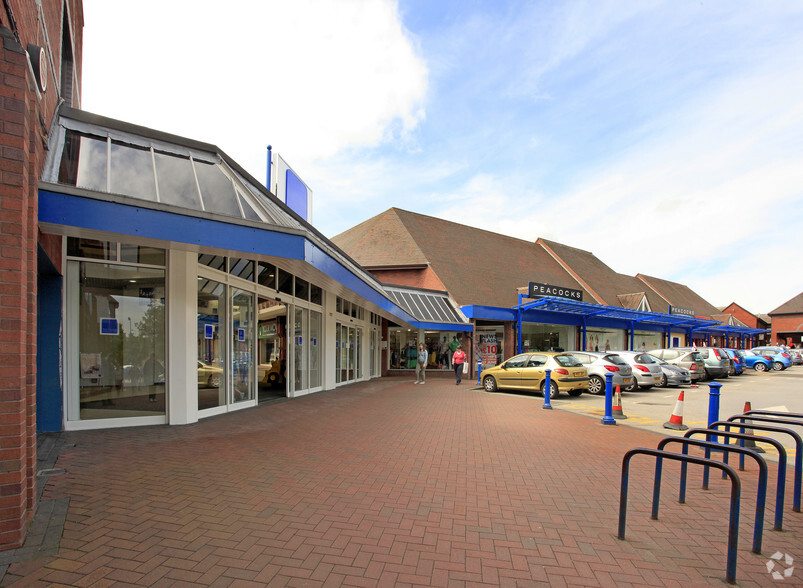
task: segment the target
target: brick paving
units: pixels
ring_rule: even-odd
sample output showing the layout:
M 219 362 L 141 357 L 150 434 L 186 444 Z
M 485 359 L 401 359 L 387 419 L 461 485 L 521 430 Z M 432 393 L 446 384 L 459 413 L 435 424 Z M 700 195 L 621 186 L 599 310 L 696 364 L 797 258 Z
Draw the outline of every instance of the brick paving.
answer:
M 649 520 L 654 466 L 646 457 L 634 460 L 631 474 L 626 541 L 616 539 L 623 453 L 636 446 L 654 447 L 663 436 L 624 426 L 602 426 L 597 419 L 562 411 L 541 409 L 543 399 L 522 394 L 488 394 L 470 384 L 430 378 L 424 386 L 392 377 L 204 420 L 196 425 L 63 433 L 58 457 L 44 487 L 39 508 L 67 507 L 59 545 L 42 553 L 30 552 L 8 565 L 0 585 L 147 586 L 547 586 L 686 587 L 724 585 L 729 485 L 712 475 L 712 491 L 699 490 L 700 473 L 692 468 L 686 505 L 677 504 L 678 467 L 666 465 L 659 521 Z M 774 586 L 765 564 L 776 550 L 798 558 L 799 569 L 779 586 L 803 585 L 803 514 L 791 512 L 793 474 L 790 467 L 783 532 L 772 531 L 776 466 L 771 463 L 763 555 L 751 553 L 756 486 L 755 465 L 740 475 L 743 481 L 737 581 L 740 586 Z M 572 402 L 562 395 L 553 404 Z

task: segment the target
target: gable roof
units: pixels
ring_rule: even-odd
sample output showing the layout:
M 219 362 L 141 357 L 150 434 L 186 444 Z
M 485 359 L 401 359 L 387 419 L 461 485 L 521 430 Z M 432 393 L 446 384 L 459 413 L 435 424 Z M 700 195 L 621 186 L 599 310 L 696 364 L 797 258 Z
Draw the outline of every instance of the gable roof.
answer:
M 488 305 L 500 307 L 512 307 L 518 303 L 517 289 L 534 281 L 583 290 L 585 298 L 591 295 L 566 270 L 541 247 L 534 243 L 448 221 L 395 208 L 392 208 L 332 238 L 333 242 L 366 268 L 370 269 L 427 263 L 456 302 L 460 305 Z M 372 251 L 377 244 L 391 242 L 395 246 L 380 248 L 386 251 Z
M 784 303 L 774 310 L 768 313 L 770 317 L 774 315 L 785 314 L 803 314 L 803 291 L 801 293 Z
M 597 258 L 593 253 L 552 241 L 540 238 L 536 242 L 549 252 L 586 288 L 595 295 L 596 301 L 601 304 L 626 308 L 637 309 L 645 296 L 652 312 L 664 312 L 668 304 L 658 293 L 651 289 L 644 287 L 644 283 L 634 277 L 618 273 Z
M 636 277 L 646 284 L 668 302 L 670 305 L 693 310 L 696 316 L 706 317 L 710 318 L 715 315 L 720 314 L 720 310 L 712 305 L 693 291 L 686 285 L 641 274 L 637 274 Z

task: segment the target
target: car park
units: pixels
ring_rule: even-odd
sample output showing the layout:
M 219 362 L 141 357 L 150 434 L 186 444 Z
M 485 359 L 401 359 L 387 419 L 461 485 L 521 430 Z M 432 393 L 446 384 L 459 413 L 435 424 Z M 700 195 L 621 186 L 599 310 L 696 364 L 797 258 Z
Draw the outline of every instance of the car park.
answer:
M 687 369 L 693 382 L 701 381 L 705 379 L 704 361 L 699 351 L 689 348 L 665 348 L 650 350 L 648 353 L 672 365 L 675 365 Z
M 773 360 L 772 356 L 768 355 L 757 354 L 751 350 L 742 350 L 743 358 L 747 369 L 752 369 L 759 372 L 765 372 L 772 369 Z
M 612 374 L 612 385 L 614 389 L 619 385 L 622 390 L 631 385 L 633 378 L 632 369 L 628 363 L 616 354 L 604 352 L 574 352 L 568 352 L 587 368 L 589 379 L 588 392 L 592 394 L 605 394 L 606 378 L 608 374 Z
M 717 347 L 695 347 L 690 348 L 680 348 L 699 352 L 704 364 L 705 379 L 722 379 L 727 378 L 731 368 L 731 360 L 727 353 L 722 349 Z
M 565 352 L 531 352 L 515 356 L 482 372 L 482 384 L 486 391 L 491 392 L 501 389 L 514 389 L 535 391 L 544 394 L 545 388 L 546 370 L 550 369 L 550 394 L 553 398 L 560 392 L 565 392 L 572 396 L 578 396 L 588 389 L 588 371 L 577 359 Z
M 660 366 L 662 371 L 661 381 L 655 385 L 659 387 L 666 387 L 689 386 L 692 382 L 689 370 L 669 363 L 663 360 L 653 356 Z
M 729 375 L 739 375 L 743 374 L 745 368 L 745 364 L 743 356 L 743 352 L 740 350 L 729 348 L 725 348 L 724 350 L 728 355 L 732 361 L 731 368 Z
M 632 384 L 624 389 L 628 391 L 635 391 L 639 389 L 648 389 L 660 384 L 662 380 L 663 372 L 660 365 L 654 357 L 647 353 L 639 351 L 613 351 L 629 364 L 633 371 L 634 379 Z
M 771 356 L 773 360 L 772 367 L 773 371 L 781 371 L 792 366 L 792 359 L 788 352 L 780 346 L 765 346 L 761 347 L 756 347 L 752 349 L 753 352 L 758 354 Z

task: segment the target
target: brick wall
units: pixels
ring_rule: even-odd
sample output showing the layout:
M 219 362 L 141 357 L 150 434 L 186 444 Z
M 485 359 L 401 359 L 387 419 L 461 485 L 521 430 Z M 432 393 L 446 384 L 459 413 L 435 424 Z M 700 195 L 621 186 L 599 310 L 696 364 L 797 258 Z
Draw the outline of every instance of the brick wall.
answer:
M 778 342 L 799 344 L 800 340 L 800 336 L 795 336 L 793 340 L 788 340 L 780 335 L 780 333 L 803 332 L 803 315 L 798 314 L 794 315 L 772 315 L 772 336 L 771 343 L 775 344 Z

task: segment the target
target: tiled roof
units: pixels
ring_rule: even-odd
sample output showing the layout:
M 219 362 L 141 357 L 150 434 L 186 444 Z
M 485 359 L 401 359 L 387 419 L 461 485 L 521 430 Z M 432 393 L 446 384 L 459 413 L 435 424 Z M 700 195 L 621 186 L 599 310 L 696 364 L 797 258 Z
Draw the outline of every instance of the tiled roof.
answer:
M 800 293 L 774 310 L 769 313 L 770 317 L 774 315 L 785 314 L 803 314 L 803 293 Z
M 642 274 L 638 274 L 637 277 L 664 298 L 670 305 L 693 310 L 696 316 L 705 317 L 712 317 L 717 314 L 721 314 L 719 310 L 697 294 L 688 287 L 682 284 L 649 276 Z
M 332 241 L 365 267 L 397 266 L 405 264 L 428 263 L 458 305 L 485 305 L 501 307 L 511 307 L 518 303 L 516 289 L 527 285 L 529 281 L 545 283 L 583 290 L 585 299 L 591 299 L 589 294 L 541 247 L 534 243 L 428 216 L 393 208 L 333 238 Z M 393 243 L 394 247 L 382 247 L 385 251 L 372 252 L 376 243 Z
M 635 306 L 622 306 L 626 308 L 637 308 L 645 294 L 651 311 L 656 312 L 665 312 L 669 304 L 651 289 L 645 288 L 643 283 L 635 277 L 618 273 L 597 258 L 593 253 L 545 239 L 538 238 L 537 243 L 553 254 L 583 284 L 595 294 L 597 303 L 614 306 L 622 305 L 619 296 L 626 296 L 626 304 Z M 642 293 L 642 297 L 631 297 L 635 293 Z

